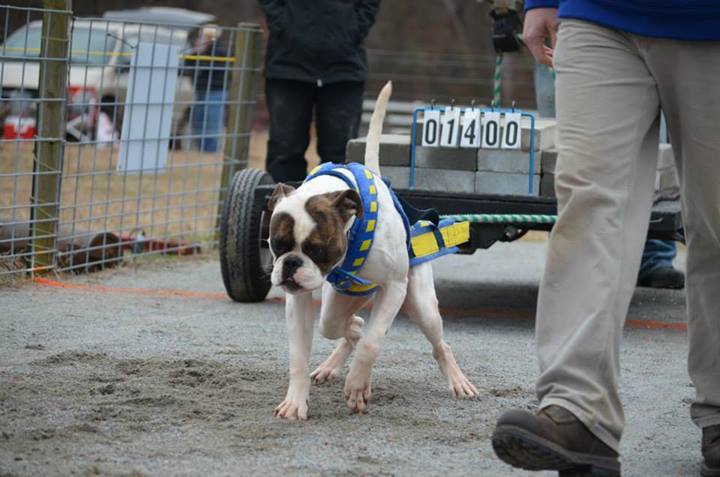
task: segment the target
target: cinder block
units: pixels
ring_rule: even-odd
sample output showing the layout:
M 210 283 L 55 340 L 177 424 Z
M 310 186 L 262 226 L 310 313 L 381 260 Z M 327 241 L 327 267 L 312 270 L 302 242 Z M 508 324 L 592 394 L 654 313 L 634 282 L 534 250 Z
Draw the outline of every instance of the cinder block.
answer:
M 554 148 L 556 143 L 556 123 L 554 119 L 546 118 L 539 119 L 535 118 L 535 129 L 534 148 L 536 151 L 543 150 L 548 150 Z M 530 122 L 530 118 L 523 118 L 522 125 L 521 147 L 523 151 L 529 151 L 531 134 Z
M 675 160 L 673 150 L 671 144 L 659 143 L 658 158 L 658 169 L 662 169 L 670 167 L 675 167 Z
M 409 167 L 385 166 L 381 166 L 381 172 L 383 179 L 389 179 L 391 183 L 392 188 L 397 189 L 408 189 L 409 185 Z
M 530 151 L 507 150 L 495 149 L 479 149 L 477 156 L 477 171 L 485 171 L 528 174 L 530 170 Z M 539 174 L 541 170 L 541 154 L 536 151 L 533 166 L 533 173 Z
M 476 170 L 476 149 L 446 148 L 435 148 L 416 146 L 416 168 L 424 168 L 471 171 Z M 380 166 L 410 166 L 410 135 L 382 135 L 380 139 Z M 346 162 L 356 162 L 363 163 L 366 143 L 366 137 L 350 140 L 346 149 Z
M 548 174 L 554 174 L 555 172 L 557 162 L 558 152 L 556 149 L 550 149 L 548 150 L 543 150 L 541 153 L 540 164 L 541 162 L 541 171 L 543 175 Z
M 410 142 L 410 137 L 406 135 L 381 135 L 380 142 L 380 151 L 379 155 L 381 165 L 398 166 L 405 166 L 409 165 L 410 159 L 410 152 L 409 148 Z M 349 140 L 346 150 L 346 162 L 356 162 L 363 163 L 366 143 L 366 137 Z
M 474 191 L 475 183 L 474 173 L 464 171 L 422 168 L 415 168 L 415 189 L 420 190 L 471 193 Z M 408 189 L 410 169 L 407 167 L 400 167 L 388 166 L 381 169 L 382 176 L 390 179 L 394 189 Z
M 480 171 L 475 173 L 475 192 L 482 194 L 522 195 L 528 195 L 528 174 L 515 174 L 499 172 L 494 172 Z M 534 173 L 533 178 L 533 196 L 539 195 L 540 181 L 540 175 Z
M 542 174 L 540 182 L 540 196 L 547 197 L 555 197 L 554 178 L 554 174 Z
M 460 148 L 437 148 L 416 146 L 416 167 L 421 168 L 469 171 L 475 171 L 477 166 L 476 149 Z

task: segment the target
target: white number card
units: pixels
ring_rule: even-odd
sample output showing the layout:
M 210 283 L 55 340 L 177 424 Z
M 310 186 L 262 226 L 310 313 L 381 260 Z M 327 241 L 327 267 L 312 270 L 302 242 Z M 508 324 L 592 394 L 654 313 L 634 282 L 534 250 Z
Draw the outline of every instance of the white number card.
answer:
M 462 115 L 461 126 L 460 146 L 466 148 L 479 148 L 481 140 L 480 110 L 472 109 L 464 111 Z
M 424 122 L 421 146 L 438 147 L 440 142 L 440 110 L 426 110 L 424 114 Z
M 506 149 L 520 149 L 521 145 L 521 113 L 506 113 L 504 125 L 502 132 L 501 148 Z
M 445 147 L 458 147 L 458 141 L 460 125 L 460 111 L 456 108 L 452 108 L 445 111 L 442 117 L 441 130 L 441 137 L 440 146 Z
M 481 147 L 486 148 L 497 149 L 500 145 L 500 112 L 486 112 L 483 117 L 482 124 L 482 136 Z

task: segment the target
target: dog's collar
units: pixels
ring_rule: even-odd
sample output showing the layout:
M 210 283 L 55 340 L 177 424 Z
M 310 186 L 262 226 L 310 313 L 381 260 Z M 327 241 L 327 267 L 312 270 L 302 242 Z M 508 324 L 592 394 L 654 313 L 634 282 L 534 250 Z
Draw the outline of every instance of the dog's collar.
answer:
M 331 271 L 327 278 L 334 288 L 342 293 L 356 295 L 367 295 L 375 292 L 378 285 L 368 280 L 359 277 L 358 273 L 363 266 L 372 247 L 377 221 L 379 206 L 375 176 L 370 170 L 358 163 L 339 164 L 329 163 L 324 163 L 312 170 L 305 180 L 307 182 L 319 176 L 328 175 L 339 178 L 359 194 L 363 207 L 363 213 L 361 218 L 356 218 L 348 233 L 348 247 L 346 255 L 342 263 Z M 354 181 L 340 170 L 348 170 L 353 175 Z

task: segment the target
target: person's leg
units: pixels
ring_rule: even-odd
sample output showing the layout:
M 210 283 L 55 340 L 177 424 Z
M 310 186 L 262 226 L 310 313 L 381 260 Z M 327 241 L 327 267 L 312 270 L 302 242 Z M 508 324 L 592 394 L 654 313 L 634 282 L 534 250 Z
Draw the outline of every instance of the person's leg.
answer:
M 642 259 L 639 274 L 640 277 L 659 268 L 672 268 L 677 252 L 675 241 L 665 240 L 658 240 L 650 239 L 646 241 L 642 256 Z
M 197 91 L 195 94 L 195 103 L 192 108 L 192 133 L 194 137 L 194 141 L 197 145 L 198 149 L 201 150 L 204 146 L 204 129 L 207 104 L 206 91 Z
M 562 42 L 556 50 L 558 139 L 559 156 L 556 172 L 556 194 L 558 199 L 559 217 L 551 235 L 545 272 L 540 289 L 537 314 L 537 340 L 541 374 L 536 387 L 542 408 L 554 404 L 568 409 L 606 444 L 617 451 L 624 423 L 624 416 L 617 389 L 620 338 L 637 275 L 653 197 L 659 126 L 659 102 L 655 83 L 631 37 L 587 22 L 565 21 L 561 27 Z
M 220 144 L 220 135 L 222 131 L 225 94 L 224 91 L 216 90 L 209 90 L 206 95 L 206 101 L 203 115 L 201 119 L 202 125 L 202 134 L 200 150 L 204 152 L 217 152 Z
M 555 53 L 558 162 L 556 172 L 556 188 L 559 216 L 550 238 L 545 271 L 539 294 L 536 327 L 537 348 L 541 374 L 536 386 L 542 414 L 527 417 L 529 430 L 537 422 L 554 422 L 559 430 L 568 419 L 556 406 L 572 413 L 597 439 L 578 451 L 590 456 L 602 455 L 602 469 L 614 471 L 618 469 L 617 453 L 624 423 L 623 411 L 618 393 L 619 347 L 624 322 L 634 288 L 653 201 L 659 125 L 659 102 L 655 82 L 630 36 L 586 22 L 562 21 Z M 511 439 L 503 443 L 501 430 L 506 423 L 518 424 L 519 411 L 510 411 L 499 418 L 493 443 L 499 452 L 514 452 Z M 521 448 L 512 459 L 504 459 L 514 465 L 539 465 L 541 457 L 530 463 Z M 569 452 L 565 465 L 579 463 Z
M 680 180 L 683 209 L 683 220 L 687 244 L 687 302 L 689 333 L 689 373 L 696 390 L 696 398 L 691 408 L 691 416 L 696 425 L 704 429 L 720 425 L 720 178 L 720 135 L 716 132 L 720 117 L 720 42 L 677 42 L 658 40 L 648 47 L 653 73 L 658 79 L 661 102 L 666 115 Z M 718 469 L 720 473 L 720 449 L 716 453 Z
M 307 175 L 307 162 L 305 158 L 305 152 L 309 144 L 309 132 L 311 121 L 316 87 L 312 84 L 298 81 L 286 80 L 267 79 L 265 92 L 270 121 L 267 158 L 267 169 L 276 182 L 302 181 Z
M 346 146 L 349 140 L 357 137 L 362 111 L 362 104 L 364 88 L 364 82 L 341 82 L 326 85 L 318 89 L 318 98 L 316 106 L 315 121 L 318 136 L 317 149 L 322 162 L 329 162 L 344 163 Z
M 676 242 L 671 240 L 658 240 L 648 239 L 645 244 L 638 276 L 637 285 L 643 287 L 661 288 L 668 289 L 683 289 L 685 280 L 683 272 L 674 269 L 673 262 L 677 254 L 677 249 Z

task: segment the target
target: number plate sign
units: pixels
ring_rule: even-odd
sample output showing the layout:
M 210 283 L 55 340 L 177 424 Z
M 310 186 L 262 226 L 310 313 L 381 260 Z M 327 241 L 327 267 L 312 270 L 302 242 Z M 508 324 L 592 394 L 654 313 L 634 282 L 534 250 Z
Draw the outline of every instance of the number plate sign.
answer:
M 430 109 L 424 110 L 424 121 L 420 143 L 424 147 L 504 149 L 516 150 L 521 149 L 522 137 L 522 130 L 521 121 L 524 113 L 512 111 L 504 112 L 492 110 L 493 111 L 471 108 L 450 108 L 445 110 L 437 109 Z
M 480 110 L 472 109 L 466 109 L 462 115 L 461 128 L 460 147 L 469 148 L 480 148 L 481 135 L 481 114 Z
M 426 110 L 424 114 L 424 119 L 422 139 L 421 144 L 427 147 L 438 147 L 440 144 L 440 118 L 441 114 L 439 110 Z
M 521 145 L 521 113 L 506 113 L 504 125 L 502 132 L 501 149 L 520 149 Z
M 458 141 L 460 125 L 460 113 L 459 109 L 453 108 L 448 110 L 442 115 L 441 128 L 441 136 L 440 147 L 458 147 Z

